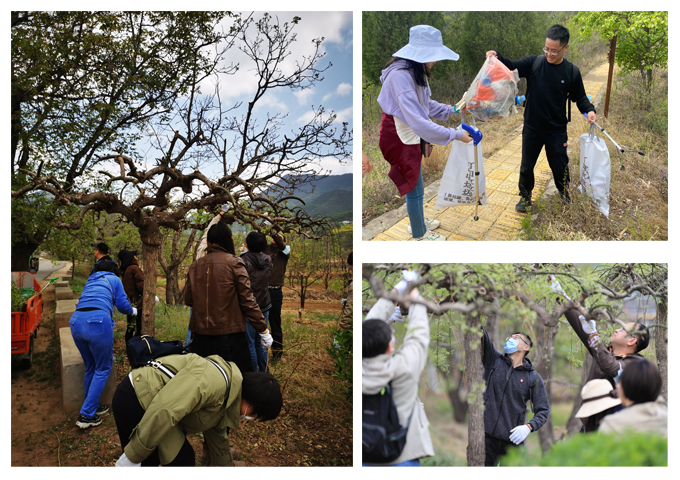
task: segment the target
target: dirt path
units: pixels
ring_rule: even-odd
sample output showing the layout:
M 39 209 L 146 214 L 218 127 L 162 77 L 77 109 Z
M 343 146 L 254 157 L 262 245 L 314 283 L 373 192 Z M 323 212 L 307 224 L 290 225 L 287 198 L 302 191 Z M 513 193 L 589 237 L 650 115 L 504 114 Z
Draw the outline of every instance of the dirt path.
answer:
M 112 414 L 105 416 L 101 426 L 81 431 L 75 424 L 76 416 L 63 413 L 62 395 L 59 370 L 59 350 L 57 340 L 53 332 L 55 304 L 54 287 L 49 287 L 43 294 L 44 302 L 43 321 L 35 343 L 34 366 L 26 371 L 14 365 L 11 372 L 11 466 L 38 466 L 113 465 L 120 454 L 120 445 Z M 284 408 L 279 418 L 271 422 L 250 422 L 231 434 L 232 447 L 236 448 L 241 465 L 275 466 L 280 465 L 352 465 L 352 406 L 346 401 L 337 399 L 338 380 L 332 377 L 334 366 L 332 358 L 323 351 L 315 353 L 303 352 L 297 356 L 293 351 L 271 372 L 293 383 L 301 382 L 307 384 L 314 378 L 317 384 L 313 396 L 321 395 L 330 402 L 327 414 L 320 414 L 312 399 L 301 396 L 284 400 Z M 306 308 L 300 313 L 298 299 L 289 291 L 284 293 L 283 317 L 297 324 L 297 317 L 303 327 L 322 332 L 337 326 L 333 317 L 340 314 L 339 300 L 315 299 L 306 302 Z M 118 381 L 130 370 L 126 360 L 117 360 Z M 114 356 L 122 356 L 123 339 L 115 339 Z M 196 451 L 200 452 L 201 439 L 191 435 L 190 440 Z M 308 318 L 321 313 L 331 318 L 323 323 Z M 321 287 L 315 287 L 314 297 L 323 296 Z

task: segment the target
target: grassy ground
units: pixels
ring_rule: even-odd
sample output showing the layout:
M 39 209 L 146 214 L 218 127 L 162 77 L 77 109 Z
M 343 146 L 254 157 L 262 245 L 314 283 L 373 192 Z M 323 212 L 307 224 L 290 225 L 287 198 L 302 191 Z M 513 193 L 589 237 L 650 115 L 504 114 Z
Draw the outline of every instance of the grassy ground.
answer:
M 347 382 L 335 376 L 335 363 L 325 348 L 331 345 L 338 321 L 338 314 L 309 309 L 300 311 L 283 309 L 282 323 L 285 352 L 282 361 L 269 369 L 281 385 L 284 402 L 282 411 L 278 418 L 269 422 L 243 422 L 238 430 L 231 430 L 230 437 L 235 458 L 242 466 L 329 466 L 352 465 L 352 402 L 346 398 Z M 120 455 L 121 451 L 113 415 L 105 415 L 102 425 L 82 431 L 75 426 L 75 416 L 62 413 L 59 373 L 59 341 L 53 335 L 47 349 L 34 355 L 34 368 L 24 371 L 12 370 L 12 393 L 17 397 L 15 404 L 19 414 L 30 414 L 36 425 L 32 432 L 12 417 L 12 465 L 69 466 L 112 466 Z M 188 308 L 181 306 L 169 306 L 159 303 L 156 309 L 156 337 L 165 340 L 185 338 L 189 319 Z M 130 366 L 124 351 L 126 317 L 116 313 L 114 332 L 114 355 L 118 383 L 130 372 Z M 190 435 L 189 440 L 197 454 L 197 464 L 202 446 L 200 435 Z M 47 322 L 42 330 L 51 335 L 52 327 Z M 77 276 L 73 283 L 79 284 Z

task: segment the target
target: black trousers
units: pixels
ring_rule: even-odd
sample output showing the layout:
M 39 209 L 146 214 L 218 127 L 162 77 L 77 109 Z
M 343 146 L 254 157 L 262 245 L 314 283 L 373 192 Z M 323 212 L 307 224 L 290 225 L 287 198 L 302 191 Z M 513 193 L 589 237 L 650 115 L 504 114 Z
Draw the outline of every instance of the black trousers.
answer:
M 544 145 L 548 162 L 553 174 L 554 181 L 558 191 L 563 193 L 570 180 L 568 165 L 567 144 L 568 138 L 566 129 L 562 132 L 541 132 L 525 125 L 522 134 L 522 157 L 520 170 L 519 187 L 520 195 L 525 198 L 530 199 L 535 184 L 534 169 L 539 155 Z
M 515 447 L 513 443 L 508 442 L 486 435 L 485 436 L 485 466 L 497 466 L 499 459 L 507 453 L 508 448 Z
M 112 410 L 122 448 L 124 449 L 128 443 L 133 430 L 139 423 L 144 415 L 145 411 L 139 402 L 129 377 L 125 377 L 123 381 L 118 386 L 112 401 Z M 175 459 L 164 466 L 195 466 L 195 453 L 189 441 L 186 439 Z M 159 466 L 161 462 L 156 448 L 146 459 L 141 462 L 142 466 Z
M 194 332 L 194 339 L 189 345 L 188 349 L 193 353 L 206 357 L 212 355 L 218 355 L 226 361 L 234 362 L 241 372 L 254 372 L 247 340 L 246 332 L 241 332 L 223 335 L 202 335 Z
M 275 358 L 280 358 L 283 352 L 282 335 L 282 323 L 281 314 L 283 295 L 281 288 L 269 288 L 269 292 L 272 306 L 269 312 L 269 324 L 273 340 L 272 351 L 272 356 Z

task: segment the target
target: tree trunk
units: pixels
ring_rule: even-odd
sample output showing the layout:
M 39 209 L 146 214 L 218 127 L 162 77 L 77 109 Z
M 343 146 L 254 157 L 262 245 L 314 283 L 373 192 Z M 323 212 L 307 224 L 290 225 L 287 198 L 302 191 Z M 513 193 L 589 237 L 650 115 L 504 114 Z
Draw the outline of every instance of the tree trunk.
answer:
M 304 310 L 305 303 L 305 299 L 307 291 L 306 279 L 301 275 L 299 276 L 300 308 Z
M 39 243 L 24 238 L 23 240 L 13 244 L 11 247 L 11 267 L 12 271 L 28 271 L 30 266 L 30 258 L 33 252 L 39 247 Z
M 447 390 L 447 394 L 453 409 L 453 417 L 455 422 L 459 424 L 464 424 L 468 413 L 468 404 L 466 400 L 462 399 L 460 395 L 463 385 L 462 386 L 463 376 L 461 372 L 459 379 L 456 383 L 455 387 Z
M 475 313 L 468 316 L 464 338 L 466 384 L 468 392 L 468 411 L 469 415 L 468 428 L 467 466 L 484 466 L 485 458 L 484 406 L 483 397 L 485 388 L 480 349 L 481 341 L 480 332 L 481 320 L 479 314 Z
M 162 243 L 160 233 L 157 225 L 153 224 L 143 229 L 140 227 L 140 235 L 142 242 L 143 267 L 144 277 L 142 317 L 142 334 L 145 335 L 155 336 L 155 297 L 157 277 L 157 265 L 158 251 Z
M 551 387 L 551 383 L 552 359 L 554 355 L 555 339 L 557 328 L 552 328 L 545 325 L 543 321 L 539 319 L 536 325 L 536 354 L 534 366 L 538 374 L 540 374 L 545 384 L 546 391 L 549 401 L 552 402 Z M 547 421 L 538 431 L 540 443 L 543 454 L 548 453 L 554 441 L 554 433 L 551 413 L 549 413 Z
M 592 365 L 593 358 L 587 351 L 585 354 L 585 360 L 583 365 L 582 380 L 581 384 L 578 387 L 569 419 L 566 426 L 567 430 L 567 435 L 570 436 L 579 432 L 583 424 L 580 419 L 576 418 L 575 415 L 580 408 L 582 402 L 581 399 L 581 390 L 586 381 L 587 377 Z
M 657 324 L 660 326 L 655 328 L 654 336 L 656 348 L 657 365 L 661 374 L 662 384 L 661 394 L 667 402 L 669 401 L 668 396 L 668 373 L 667 336 L 667 303 L 663 300 L 659 302 L 657 312 Z
M 183 304 L 182 292 L 180 290 L 178 286 L 178 279 L 179 265 L 172 264 L 166 272 L 166 303 L 172 305 L 179 305 Z

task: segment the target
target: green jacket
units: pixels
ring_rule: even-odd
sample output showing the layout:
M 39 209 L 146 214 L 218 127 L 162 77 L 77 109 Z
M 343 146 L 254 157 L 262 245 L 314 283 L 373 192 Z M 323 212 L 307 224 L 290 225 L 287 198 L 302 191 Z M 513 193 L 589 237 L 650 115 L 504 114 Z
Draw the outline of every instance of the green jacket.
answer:
M 157 359 L 177 374 L 171 379 L 158 369 L 147 366 L 132 370 L 130 377 L 139 402 L 145 411 L 143 418 L 131 434 L 130 441 L 124 449 L 126 455 L 133 463 L 139 463 L 146 458 L 157 448 L 162 465 L 167 464 L 175 458 L 184 442 L 186 434 L 202 432 L 210 453 L 211 463 L 215 465 L 233 465 L 227 428 L 237 429 L 239 424 L 242 378 L 241 372 L 234 363 L 227 362 L 217 355 L 208 357 L 222 367 L 227 375 L 230 384 L 228 390 L 223 376 L 219 369 L 205 358 L 195 354 L 165 356 Z

